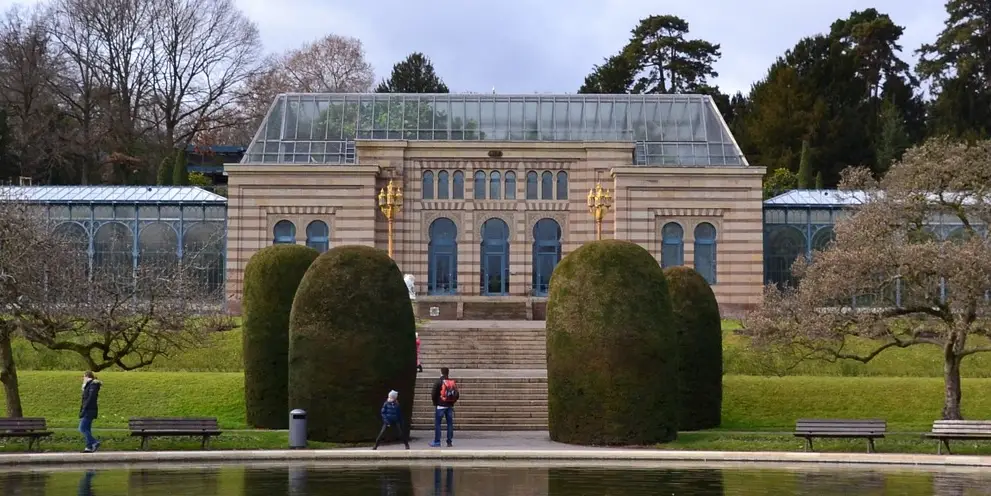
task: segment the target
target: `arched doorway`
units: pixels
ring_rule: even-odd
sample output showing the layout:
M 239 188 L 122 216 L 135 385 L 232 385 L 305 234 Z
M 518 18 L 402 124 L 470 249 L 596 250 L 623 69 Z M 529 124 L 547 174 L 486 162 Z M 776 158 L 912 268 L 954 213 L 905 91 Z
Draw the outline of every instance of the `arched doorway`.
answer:
M 432 295 L 443 294 L 453 294 L 457 292 L 457 228 L 454 222 L 447 218 L 438 218 L 432 222 L 429 228 L 428 259 L 428 273 L 427 292 Z
M 484 222 L 481 228 L 481 295 L 507 295 L 509 291 L 509 228 L 505 221 L 498 218 L 491 218 Z
M 535 296 L 547 296 L 552 272 L 561 258 L 561 227 L 554 219 L 546 218 L 538 221 L 535 225 L 533 231 L 534 241 L 533 245 L 532 278 L 532 291 Z
M 791 226 L 775 226 L 765 238 L 765 275 L 766 283 L 776 285 L 781 288 L 788 286 L 795 286 L 796 281 L 791 272 L 791 266 L 797 258 L 806 254 L 806 238 L 800 230 Z

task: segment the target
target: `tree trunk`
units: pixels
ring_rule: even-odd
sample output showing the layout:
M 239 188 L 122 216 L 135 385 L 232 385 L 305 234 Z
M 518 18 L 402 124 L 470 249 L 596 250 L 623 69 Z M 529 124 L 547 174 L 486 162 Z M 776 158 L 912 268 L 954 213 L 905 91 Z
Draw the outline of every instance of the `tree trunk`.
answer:
M 10 333 L 0 333 L 0 382 L 2 382 L 4 388 L 6 407 L 6 413 L 7 417 L 23 417 L 21 401 L 19 394 L 19 387 L 12 349 Z
M 944 405 L 942 413 L 942 419 L 947 420 L 962 420 L 960 405 L 962 395 L 960 370 L 961 358 L 951 351 L 947 350 L 945 353 L 944 364 L 944 372 L 945 392 Z

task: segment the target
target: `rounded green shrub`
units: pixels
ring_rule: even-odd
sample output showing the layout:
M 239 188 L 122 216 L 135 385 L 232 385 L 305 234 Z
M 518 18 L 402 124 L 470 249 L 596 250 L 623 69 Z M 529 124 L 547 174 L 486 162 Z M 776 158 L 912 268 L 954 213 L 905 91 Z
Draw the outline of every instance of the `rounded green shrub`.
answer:
M 245 268 L 243 294 L 243 349 L 246 419 L 248 424 L 256 428 L 283 429 L 288 428 L 288 373 L 289 319 L 295 294 L 303 275 L 319 254 L 316 250 L 305 246 L 288 244 L 270 246 L 260 250 L 251 257 Z
M 341 246 L 324 253 L 309 268 L 299 286 L 290 317 L 289 401 L 292 408 L 302 408 L 308 412 L 308 438 L 317 441 L 346 443 L 373 441 L 381 427 L 379 411 L 390 390 L 398 391 L 406 430 L 410 426 L 416 372 L 415 319 L 403 275 L 395 263 L 384 251 L 364 246 Z
M 722 385 L 723 367 L 721 318 L 717 300 L 711 288 L 702 275 L 687 266 L 670 267 L 664 271 L 668 284 L 677 339 L 678 362 L 679 406 L 678 430 L 696 430 L 718 427 L 721 422 Z
M 591 445 L 633 445 L 666 442 L 676 438 L 677 396 L 675 338 L 667 286 L 663 272 L 655 259 L 641 246 L 624 241 L 607 240 L 587 243 L 565 257 L 555 269 L 551 278 L 546 321 L 549 431 L 553 441 Z

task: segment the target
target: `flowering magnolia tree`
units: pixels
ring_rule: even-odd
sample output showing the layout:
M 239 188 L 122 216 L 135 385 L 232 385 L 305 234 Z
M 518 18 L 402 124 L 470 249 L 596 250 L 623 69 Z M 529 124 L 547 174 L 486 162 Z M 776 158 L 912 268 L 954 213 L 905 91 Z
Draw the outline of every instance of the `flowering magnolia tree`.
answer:
M 835 226 L 835 240 L 824 250 L 815 252 L 809 261 L 800 257 L 791 268 L 798 281 L 797 287 L 768 288 L 762 304 L 744 320 L 754 346 L 804 359 L 853 360 L 866 363 L 893 347 L 932 346 L 941 351 L 945 384 L 943 419 L 961 419 L 961 365 L 966 356 L 991 350 L 989 318 L 991 281 L 991 252 L 987 227 L 991 218 L 991 140 L 965 144 L 939 137 L 909 150 L 878 183 L 864 167 L 845 170 L 840 188 L 863 201 Z

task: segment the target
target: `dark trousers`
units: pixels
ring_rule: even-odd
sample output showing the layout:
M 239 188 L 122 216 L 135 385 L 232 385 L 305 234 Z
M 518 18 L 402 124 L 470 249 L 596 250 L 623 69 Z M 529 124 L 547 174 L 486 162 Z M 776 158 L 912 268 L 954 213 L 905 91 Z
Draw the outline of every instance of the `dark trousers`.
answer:
M 453 407 L 448 407 L 446 408 L 435 408 L 435 432 L 434 443 L 439 444 L 441 437 L 441 420 L 446 419 L 447 435 L 446 441 L 450 445 L 453 441 Z
M 405 433 L 402 424 L 398 422 L 389 423 L 384 421 L 382 427 L 376 439 L 375 444 L 376 449 L 379 445 L 381 439 L 389 427 L 392 426 L 396 429 L 396 431 L 399 435 L 400 439 L 405 443 L 406 448 L 409 448 L 409 440 Z

